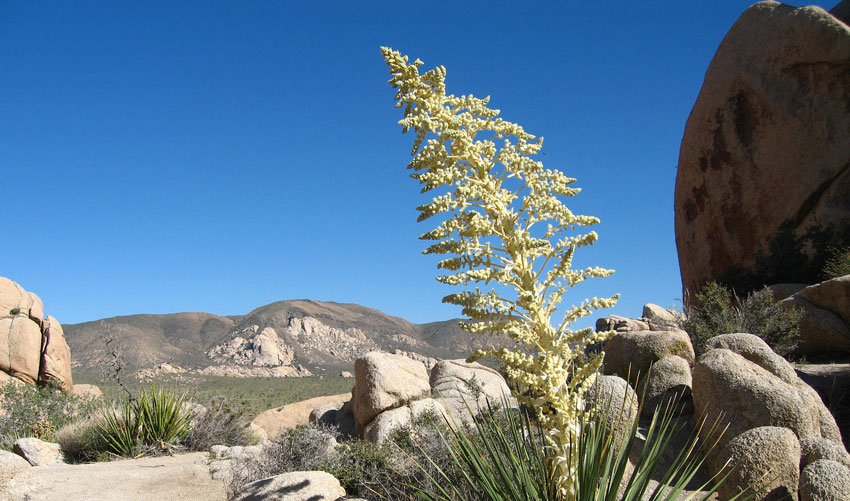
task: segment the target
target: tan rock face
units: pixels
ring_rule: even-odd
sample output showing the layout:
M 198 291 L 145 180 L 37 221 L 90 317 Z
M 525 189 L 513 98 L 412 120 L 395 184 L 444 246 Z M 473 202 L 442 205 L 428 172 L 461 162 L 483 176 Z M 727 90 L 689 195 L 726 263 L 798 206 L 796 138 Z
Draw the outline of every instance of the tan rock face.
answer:
M 363 430 L 363 439 L 378 444 L 384 443 L 392 434 L 395 430 L 407 427 L 415 420 L 424 414 L 429 413 L 438 418 L 444 415 L 446 411 L 444 407 L 437 401 L 430 398 L 420 400 L 416 400 L 404 406 L 389 410 L 382 413 L 375 417 Z
M 29 384 L 34 384 L 38 381 L 42 342 L 42 334 L 40 328 L 25 315 L 19 314 L 14 317 L 0 319 L 0 370 Z
M 311 412 L 316 408 L 321 406 L 335 404 L 340 404 L 346 401 L 351 397 L 350 393 L 318 397 L 285 405 L 280 407 L 264 411 L 256 416 L 252 421 L 253 424 L 263 429 L 268 437 L 276 438 L 283 430 L 295 427 L 299 425 L 308 423 Z
M 815 221 L 846 232 L 850 226 L 850 93 L 850 27 L 818 7 L 795 8 L 775 2 L 760 2 L 746 10 L 724 38 L 706 73 L 704 84 L 687 122 L 681 146 L 675 192 L 675 227 L 683 287 L 693 293 L 734 265 L 750 270 L 756 253 L 785 221 L 791 221 L 796 231 L 802 231 Z
M 428 375 L 424 365 L 407 357 L 380 352 L 370 352 L 355 361 L 355 383 L 352 400 L 353 414 L 361 426 L 365 426 L 376 416 L 382 412 L 402 406 L 412 401 L 430 397 L 431 391 Z
M 691 398 L 692 377 L 689 363 L 684 359 L 674 354 L 663 358 L 652 365 L 644 384 L 638 385 L 638 390 L 643 392 L 644 404 L 642 412 L 646 416 L 652 416 L 656 408 L 662 409 L 666 408 L 668 404 L 673 403 L 685 413 L 691 413 L 693 409 Z
M 588 409 L 593 409 L 607 413 L 606 427 L 608 432 L 614 434 L 613 443 L 618 445 L 622 443 L 625 436 L 629 432 L 638 412 L 638 396 L 625 379 L 612 375 L 600 375 L 593 386 L 589 388 L 585 395 L 586 402 Z
M 468 408 L 476 412 L 480 408 L 486 408 L 488 400 L 495 406 L 501 405 L 503 398 L 508 400 L 509 405 L 513 405 L 510 389 L 502 376 L 495 370 L 484 366 L 478 363 L 468 363 L 464 360 L 444 360 L 436 363 L 432 370 L 430 378 L 431 391 L 435 399 L 439 402 L 457 419 L 465 420 L 471 418 Z
M 730 426 L 721 440 L 722 444 L 748 430 L 763 426 L 774 426 L 791 429 L 799 438 L 820 437 L 840 440 L 835 422 L 816 393 L 801 381 L 790 383 L 742 356 L 728 349 L 712 349 L 702 355 L 693 368 L 693 401 L 696 415 L 706 415 L 711 419 L 721 414 Z
M 29 437 L 18 439 L 14 444 L 14 452 L 22 457 L 33 466 L 41 466 L 57 464 L 64 464 L 64 456 L 58 443 L 45 442 L 36 438 Z
M 74 384 L 69 394 L 82 397 L 86 399 L 91 400 L 102 397 L 103 396 L 103 392 L 98 386 L 90 384 Z
M 784 308 L 797 308 L 803 310 L 803 317 L 799 323 L 800 341 L 794 352 L 799 355 L 810 355 L 833 354 L 850 351 L 850 274 L 804 288 L 779 303 Z
M 826 459 L 822 459 L 813 462 L 805 467 L 802 471 L 800 481 L 800 501 L 825 501 L 850 499 L 850 470 L 844 465 L 836 461 Z
M 4 277 L 0 277 L 0 371 L 29 384 L 45 384 L 50 381 L 57 383 L 63 390 L 68 391 L 72 388 L 71 365 L 70 351 L 59 322 L 53 317 L 44 317 L 44 309 L 42 301 L 36 294 L 26 291 L 18 284 Z
M 45 384 L 49 382 L 54 382 L 67 392 L 73 385 L 71 369 L 71 358 L 70 349 L 65 339 L 62 328 L 58 321 L 52 316 L 47 316 L 43 325 L 43 336 L 42 340 L 44 344 L 43 353 L 41 361 L 41 370 L 38 377 L 39 384 Z
M 345 495 L 345 490 L 336 478 L 324 471 L 311 471 L 309 472 L 290 472 L 266 479 L 257 481 L 244 486 L 234 499 L 238 501 L 264 500 L 275 501 L 301 501 L 305 500 L 318 501 L 333 501 Z
M 16 313 L 11 312 L 16 309 L 24 310 L 24 296 L 26 293 L 21 286 L 5 277 L 0 277 L 0 318 L 14 317 Z M 27 298 L 27 307 L 30 300 L 31 299 Z
M 800 444 L 794 433 L 787 428 L 766 426 L 749 430 L 733 438 L 720 453 L 720 460 L 716 462 L 714 470 L 718 471 L 718 466 L 730 460 L 734 468 L 729 477 L 721 486 L 719 499 L 728 499 L 737 494 L 745 487 L 750 486 L 757 492 L 755 499 L 764 500 L 796 499 L 799 478 Z
M 647 374 L 652 364 L 667 356 L 676 355 L 686 360 L 691 365 L 696 357 L 689 336 L 685 331 L 674 330 L 672 331 L 642 331 L 620 332 L 605 343 L 603 349 L 605 356 L 603 364 L 603 374 L 613 374 L 625 379 L 629 378 L 634 382 L 638 375 L 643 376 Z

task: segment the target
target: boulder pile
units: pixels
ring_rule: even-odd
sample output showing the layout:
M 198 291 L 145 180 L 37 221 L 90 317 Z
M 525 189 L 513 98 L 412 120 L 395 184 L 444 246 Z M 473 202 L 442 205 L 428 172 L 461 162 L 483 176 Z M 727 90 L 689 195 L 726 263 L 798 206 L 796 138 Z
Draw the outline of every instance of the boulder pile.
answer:
M 43 303 L 37 295 L 24 289 L 14 281 L 0 276 L 0 383 L 13 378 L 34 385 L 56 384 L 65 391 L 70 391 L 73 387 L 70 349 L 65 339 L 61 324 L 51 316 L 45 316 Z
M 719 494 L 723 500 L 737 493 L 743 486 L 752 485 L 758 492 L 756 499 L 780 499 L 786 496 L 803 499 L 849 499 L 850 457 L 845 449 L 836 421 L 817 393 L 800 378 L 792 365 L 776 353 L 759 337 L 746 333 L 732 333 L 716 336 L 707 341 L 704 352 L 696 359 L 687 333 L 680 330 L 655 331 L 648 325 L 646 312 L 658 307 L 647 304 L 642 319 L 624 322 L 620 317 L 600 319 L 598 326 L 603 329 L 616 322 L 621 326 L 616 335 L 605 343 L 603 373 L 631 381 L 638 396 L 645 390 L 642 415 L 649 416 L 656 407 L 675 395 L 683 395 L 682 414 L 691 414 L 691 425 L 695 426 L 699 418 L 720 418 L 729 426 L 706 462 L 711 474 L 719 473 L 727 463 L 736 468 Z M 624 326 L 637 327 L 642 330 L 629 330 Z
M 843 353 L 850 353 L 850 274 L 808 286 L 800 284 L 783 284 L 772 286 L 773 291 L 785 291 L 788 297 L 779 296 L 774 292 L 775 299 L 781 299 L 780 305 L 784 308 L 797 308 L 804 313 L 799 325 L 800 332 L 798 345 L 795 350 L 796 355 L 814 357 L 825 355 L 832 356 Z
M 351 394 L 351 399 L 344 402 L 317 407 L 310 415 L 310 422 L 317 422 L 338 427 L 345 434 L 378 443 L 385 441 L 395 429 L 404 427 L 425 413 L 450 416 L 454 420 L 469 420 L 472 414 L 489 402 L 499 406 L 504 398 L 509 398 L 510 391 L 503 377 L 496 371 L 477 363 L 468 363 L 462 360 L 438 360 L 429 375 L 423 363 L 401 355 L 382 352 L 371 352 L 355 360 L 355 384 Z

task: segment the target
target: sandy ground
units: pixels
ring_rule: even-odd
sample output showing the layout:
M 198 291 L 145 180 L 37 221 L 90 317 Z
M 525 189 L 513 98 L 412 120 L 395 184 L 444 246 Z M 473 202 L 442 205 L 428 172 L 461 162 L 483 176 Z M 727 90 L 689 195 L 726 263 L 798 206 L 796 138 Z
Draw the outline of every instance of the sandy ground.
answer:
M 223 501 L 227 499 L 224 484 L 212 479 L 209 468 L 209 453 L 200 452 L 179 455 L 76 465 L 56 465 L 33 467 L 17 475 L 8 483 L 0 487 L 0 500 L 62 501 L 75 500 L 108 501 L 117 500 L 138 501 L 149 500 Z

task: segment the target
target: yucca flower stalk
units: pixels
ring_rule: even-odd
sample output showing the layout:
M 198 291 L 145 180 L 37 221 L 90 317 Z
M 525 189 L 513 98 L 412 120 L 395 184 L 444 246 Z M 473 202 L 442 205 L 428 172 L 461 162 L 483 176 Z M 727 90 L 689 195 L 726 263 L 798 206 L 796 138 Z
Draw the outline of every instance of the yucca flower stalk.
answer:
M 416 132 L 409 168 L 425 193 L 442 187 L 448 190 L 419 208 L 419 222 L 444 214 L 442 222 L 419 238 L 435 242 L 423 252 L 427 254 L 452 255 L 438 263 L 438 268 L 450 273 L 436 277 L 444 284 L 468 287 L 462 292 L 447 295 L 442 301 L 460 306 L 471 321 L 460 324 L 467 332 L 508 337 L 517 343 L 517 348 L 492 348 L 477 351 L 469 360 L 489 356 L 504 361 L 507 374 L 518 389 L 517 399 L 537 412 L 536 419 L 546 432 L 559 493 L 565 499 L 574 498 L 575 455 L 569 452 L 581 432 L 577 417 L 584 408 L 583 396 L 602 363 L 601 354 L 582 361 L 585 346 L 606 340 L 613 332 L 595 332 L 590 328 L 573 331 L 569 325 L 597 309 L 614 306 L 619 296 L 589 299 L 567 308 L 560 321 L 552 323 L 566 291 L 590 278 L 608 276 L 614 271 L 597 267 L 572 269 L 574 251 L 598 240 L 595 231 L 570 235 L 576 229 L 598 223 L 598 218 L 573 214 L 561 199 L 579 194 L 573 179 L 531 158 L 541 151 L 543 138 L 536 138 L 518 125 L 499 118 L 499 111 L 488 108 L 489 98 L 446 95 L 445 68 L 441 66 L 420 75 L 421 60 L 411 62 L 399 52 L 385 47 L 381 50 L 393 76 L 389 82 L 396 90 L 396 107 L 403 108 L 402 130 Z

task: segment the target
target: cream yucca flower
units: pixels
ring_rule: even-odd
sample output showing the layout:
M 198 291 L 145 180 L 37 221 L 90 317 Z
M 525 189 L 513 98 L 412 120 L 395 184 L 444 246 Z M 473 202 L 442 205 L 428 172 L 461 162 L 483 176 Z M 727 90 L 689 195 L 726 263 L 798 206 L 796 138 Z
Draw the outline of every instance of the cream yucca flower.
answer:
M 521 126 L 501 119 L 498 111 L 487 107 L 489 98 L 445 95 L 445 69 L 441 66 L 420 75 L 421 60 L 412 61 L 390 48 L 381 48 L 393 78 L 389 82 L 396 90 L 396 107 L 404 108 L 403 131 L 415 131 L 412 159 L 408 166 L 421 184 L 423 193 L 443 187 L 450 189 L 419 208 L 419 222 L 442 214 L 444 219 L 421 239 L 435 241 L 423 253 L 451 255 L 438 263 L 438 268 L 449 272 L 436 278 L 444 284 L 473 287 L 445 297 L 442 301 L 460 306 L 471 321 L 461 325 L 471 333 L 506 336 L 518 343 L 516 349 L 496 348 L 476 351 L 469 360 L 488 356 L 503 360 L 509 378 L 519 387 L 518 401 L 537 410 L 539 423 L 545 428 L 554 451 L 555 469 L 560 472 L 559 491 L 566 500 L 573 495 L 574 454 L 570 454 L 571 444 L 577 443 L 577 412 L 585 406 L 583 397 L 602 361 L 601 354 L 583 362 L 580 356 L 588 344 L 605 341 L 613 332 L 596 333 L 590 328 L 572 331 L 569 324 L 599 308 L 613 307 L 619 296 L 587 300 L 568 308 L 556 326 L 551 323 L 567 290 L 589 278 L 608 276 L 614 271 L 595 267 L 576 270 L 571 267 L 575 251 L 598 240 L 594 231 L 568 237 L 563 234 L 598 223 L 598 218 L 573 214 L 561 199 L 579 194 L 573 179 L 531 158 L 541 150 L 543 140 L 526 132 Z

